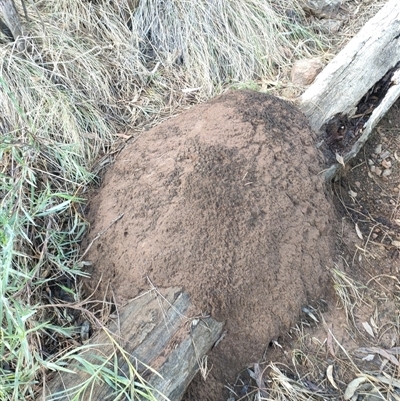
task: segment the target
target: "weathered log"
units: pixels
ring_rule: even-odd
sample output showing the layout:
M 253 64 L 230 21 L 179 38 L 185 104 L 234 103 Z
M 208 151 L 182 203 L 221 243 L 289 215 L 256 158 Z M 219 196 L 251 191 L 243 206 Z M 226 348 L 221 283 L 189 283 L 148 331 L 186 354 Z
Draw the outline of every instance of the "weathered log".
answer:
M 191 305 L 189 295 L 178 288 L 170 288 L 160 293 L 153 290 L 135 299 L 121 309 L 118 319 L 120 326 L 115 323 L 110 325 L 109 330 L 114 333 L 126 352 L 132 365 L 136 367 L 149 386 L 155 389 L 153 395 L 155 400 L 180 400 L 193 377 L 198 372 L 206 354 L 216 342 L 221 335 L 223 324 L 216 321 L 209 317 L 205 317 L 193 320 L 186 317 L 190 311 Z M 65 389 L 80 388 L 89 379 L 91 375 L 81 370 L 77 365 L 67 367 L 76 373 L 62 372 L 52 379 L 46 388 L 46 395 L 45 400 L 70 400 Z M 91 344 L 102 344 L 90 351 L 91 355 L 83 356 L 86 361 L 98 364 L 95 356 L 109 357 L 115 353 L 115 346 L 106 333 L 102 331 L 91 340 Z M 112 399 L 115 390 L 103 382 L 98 381 L 90 385 L 81 399 L 101 400 Z M 120 374 L 124 374 L 128 377 L 129 366 L 125 358 L 118 354 L 118 367 Z
M 0 0 L 0 13 L 3 17 L 6 25 L 11 32 L 15 41 L 17 42 L 17 47 L 19 51 L 23 51 L 26 45 L 24 36 L 26 31 L 24 24 L 23 24 L 16 8 L 13 0 Z
M 360 31 L 345 47 L 325 68 L 301 97 L 299 106 L 306 115 L 313 130 L 321 137 L 324 133 L 324 127 L 337 115 L 344 116 L 348 119 L 352 118 L 356 112 L 358 105 L 368 92 L 377 83 L 392 69 L 396 67 L 400 60 L 400 2 L 396 0 L 390 0 Z M 399 75 L 394 70 L 391 79 L 391 86 L 362 128 L 362 134 L 349 150 L 340 155 L 345 163 L 355 156 L 368 138 L 372 130 L 400 95 Z M 340 164 L 334 164 L 324 172 L 326 179 L 331 179 L 339 168 Z

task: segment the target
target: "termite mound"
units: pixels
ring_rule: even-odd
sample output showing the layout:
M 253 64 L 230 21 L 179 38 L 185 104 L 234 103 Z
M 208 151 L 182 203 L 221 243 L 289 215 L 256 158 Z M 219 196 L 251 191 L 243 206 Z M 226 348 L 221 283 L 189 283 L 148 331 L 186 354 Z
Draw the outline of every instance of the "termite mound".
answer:
M 90 285 L 95 288 L 101 277 L 98 295 L 102 296 L 108 287 L 119 304 L 149 289 L 149 280 L 157 287 L 181 286 L 189 292 L 198 314 L 209 313 L 215 318 L 226 322 L 226 336 L 210 354 L 208 366 L 213 366 L 206 385 L 195 379 L 188 393 L 188 399 L 220 401 L 225 384 L 233 381 L 237 373 L 247 364 L 260 360 L 268 344 L 296 321 L 303 305 L 326 294 L 329 278 L 327 267 L 332 266 L 335 240 L 333 208 L 325 193 L 323 181 L 319 175 L 322 160 L 314 144 L 315 139 L 302 113 L 285 101 L 253 91 L 236 91 L 227 93 L 207 103 L 196 106 L 141 135 L 136 141 L 126 146 L 105 176 L 102 187 L 89 203 L 88 216 L 91 225 L 87 245 L 101 232 L 85 257 L 92 262 Z

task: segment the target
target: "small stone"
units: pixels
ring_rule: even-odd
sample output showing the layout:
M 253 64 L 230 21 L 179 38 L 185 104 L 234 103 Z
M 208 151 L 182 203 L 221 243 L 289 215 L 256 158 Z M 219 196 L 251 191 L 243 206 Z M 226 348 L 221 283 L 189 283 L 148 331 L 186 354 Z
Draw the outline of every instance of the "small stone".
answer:
M 293 84 L 305 86 L 305 85 L 309 85 L 313 82 L 317 75 L 321 72 L 323 68 L 323 64 L 320 59 L 316 58 L 309 59 L 297 60 L 294 64 L 291 71 L 291 80 Z
M 382 174 L 382 169 L 378 167 L 375 168 L 375 173 L 377 176 L 381 176 Z
M 338 32 L 342 26 L 343 22 L 339 20 L 333 19 L 324 19 L 321 24 L 316 27 L 316 31 L 317 30 L 322 33 L 329 34 L 333 34 Z
M 379 155 L 382 151 L 382 144 L 378 144 L 375 149 L 374 152 Z
M 372 233 L 372 238 L 375 239 L 379 236 L 378 235 L 377 233 Z
M 387 168 L 385 169 L 390 169 L 392 165 L 392 164 L 390 160 L 386 160 L 386 159 L 381 162 L 382 167 Z
M 385 169 L 382 174 L 383 177 L 387 177 L 391 175 L 392 174 L 392 170 L 390 169 Z
M 356 181 L 355 184 L 357 188 L 360 188 L 361 187 L 361 183 L 358 181 Z
M 380 156 L 381 159 L 385 159 L 389 157 L 390 156 L 390 152 L 388 151 L 384 151 L 386 152 L 383 152 Z
M 375 165 L 371 165 L 370 170 L 372 173 L 375 173 L 376 169 L 376 166 Z
M 342 0 L 305 0 L 304 2 L 303 9 L 309 12 L 318 17 L 323 18 L 331 17 L 337 13 L 342 2 Z
M 374 162 L 372 159 L 368 159 L 368 165 L 372 166 L 374 163 Z

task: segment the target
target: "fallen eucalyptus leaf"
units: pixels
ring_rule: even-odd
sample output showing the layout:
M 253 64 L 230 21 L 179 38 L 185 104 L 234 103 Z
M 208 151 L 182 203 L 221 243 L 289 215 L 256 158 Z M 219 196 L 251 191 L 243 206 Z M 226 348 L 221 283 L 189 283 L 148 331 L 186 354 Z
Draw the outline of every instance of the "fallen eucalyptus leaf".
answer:
M 371 337 L 375 338 L 374 333 L 372 328 L 368 322 L 363 322 L 362 324 L 365 330 Z
M 329 381 L 334 388 L 338 390 L 338 388 L 333 378 L 333 365 L 329 365 L 327 369 L 327 370 L 326 374 Z
M 344 396 L 344 400 L 350 400 L 353 396 L 357 390 L 359 386 L 367 380 L 365 377 L 358 377 L 350 382 L 347 387 Z
M 358 237 L 362 240 L 363 240 L 363 236 L 360 229 L 358 225 L 358 223 L 355 224 L 355 229 Z
M 372 361 L 375 357 L 375 355 L 373 354 L 369 354 L 363 358 L 361 359 L 364 361 Z
M 335 158 L 336 156 L 336 159 L 340 165 L 341 164 L 344 168 L 345 167 L 345 163 L 343 157 L 337 153 L 336 152 Z

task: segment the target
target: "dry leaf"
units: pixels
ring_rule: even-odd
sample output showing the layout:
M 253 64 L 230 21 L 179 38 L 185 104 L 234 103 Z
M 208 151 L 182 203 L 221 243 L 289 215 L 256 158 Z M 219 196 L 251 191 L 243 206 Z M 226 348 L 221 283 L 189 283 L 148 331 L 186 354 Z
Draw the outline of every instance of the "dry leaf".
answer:
M 393 242 L 392 240 L 392 245 L 397 247 L 400 248 L 400 241 L 398 241 L 394 240 Z
M 393 347 L 391 348 L 386 350 L 388 353 L 396 355 L 400 354 L 400 347 Z
M 263 372 L 262 372 L 258 363 L 254 363 L 254 370 L 248 369 L 247 370 L 251 378 L 256 382 L 258 391 L 259 391 L 259 395 L 262 397 L 267 397 L 268 395 L 265 390 L 266 386 L 265 387 L 265 382 L 263 378 Z
M 375 347 L 368 347 L 364 348 L 359 348 L 360 353 L 361 352 L 370 353 L 376 353 L 387 359 L 392 363 L 397 366 L 400 366 L 400 364 L 396 357 L 390 352 L 394 352 L 393 351 L 389 349 L 390 350 L 385 350 L 381 348 Z
M 372 316 L 370 319 L 371 326 L 376 330 L 378 330 L 378 327 L 375 322 Z
M 400 388 L 400 380 L 393 378 L 394 377 L 377 376 L 376 379 L 377 379 L 381 382 L 387 384 L 391 386 L 396 386 L 394 387 Z
M 355 226 L 356 232 L 358 237 L 362 240 L 363 240 L 363 236 L 360 229 L 358 225 L 358 223 L 356 223 Z
M 343 157 L 337 153 L 336 154 L 336 159 L 340 165 L 341 164 L 344 168 L 345 166 L 345 165 Z
M 316 322 L 319 323 L 318 319 L 314 316 L 314 315 L 307 307 L 303 307 L 302 310 L 305 313 L 312 319 Z
M 363 358 L 361 359 L 364 361 L 372 361 L 374 359 L 375 355 L 373 354 L 369 354 Z
M 389 353 L 385 350 L 378 348 L 377 354 L 378 353 L 382 356 L 390 361 L 390 362 L 399 367 L 400 365 L 400 364 L 396 357 L 393 355 Z
M 333 378 L 333 365 L 329 365 L 327 369 L 327 370 L 326 374 L 329 381 L 334 388 L 338 390 L 338 388 Z
M 327 347 L 332 356 L 335 357 L 335 352 L 333 346 L 333 338 L 332 334 L 330 330 L 328 330 L 327 343 Z
M 182 92 L 185 93 L 189 93 L 197 91 L 201 89 L 203 87 L 197 87 L 195 88 L 186 88 L 182 89 Z
M 133 136 L 132 135 L 128 135 L 120 133 L 117 133 L 114 135 L 123 139 L 129 139 Z
M 363 322 L 362 324 L 365 330 L 371 337 L 375 338 L 374 333 L 372 328 L 368 322 Z
M 382 372 L 383 372 L 383 371 L 388 363 L 389 363 L 388 359 L 383 359 L 383 360 L 379 368 L 379 371 Z
M 353 396 L 360 385 L 360 384 L 364 383 L 367 379 L 364 377 L 360 377 L 351 381 L 348 385 L 345 392 L 344 396 L 344 400 L 350 400 Z
M 353 198 L 357 197 L 357 192 L 355 192 L 351 190 L 348 191 L 349 196 Z

